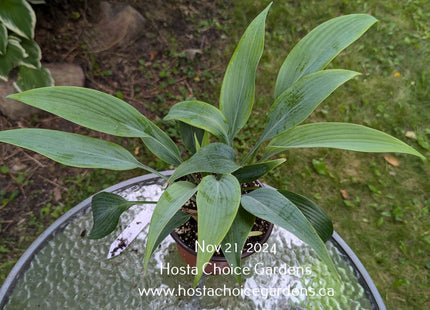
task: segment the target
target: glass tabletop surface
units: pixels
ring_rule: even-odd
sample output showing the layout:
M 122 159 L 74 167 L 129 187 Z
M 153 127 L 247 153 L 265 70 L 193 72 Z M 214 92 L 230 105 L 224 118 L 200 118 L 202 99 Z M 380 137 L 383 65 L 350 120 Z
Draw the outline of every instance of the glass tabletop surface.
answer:
M 19 278 L 4 309 L 192 309 L 376 309 L 362 278 L 343 251 L 331 239 L 326 245 L 342 279 L 341 283 L 332 276 L 310 247 L 287 231 L 275 226 L 266 246 L 260 251 L 243 260 L 243 284 L 239 287 L 233 275 L 204 275 L 198 286 L 193 288 L 194 275 L 180 257 L 173 239 L 169 236 L 164 240 L 151 258 L 147 274 L 143 275 L 145 240 L 154 204 L 135 205 L 121 216 L 120 224 L 112 234 L 100 240 L 91 240 L 86 237 L 93 225 L 89 201 L 52 239 L 46 243 Z M 129 200 L 156 201 L 164 190 L 164 181 L 156 176 L 114 191 Z M 110 244 L 140 211 L 145 213 L 145 228 L 125 252 L 111 259 L 107 259 Z

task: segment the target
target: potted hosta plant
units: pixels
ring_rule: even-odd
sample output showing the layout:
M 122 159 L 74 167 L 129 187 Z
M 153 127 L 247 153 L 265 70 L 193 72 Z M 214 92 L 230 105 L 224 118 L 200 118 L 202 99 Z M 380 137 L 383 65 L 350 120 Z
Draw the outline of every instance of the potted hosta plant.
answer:
M 338 275 L 324 243 L 332 234 L 332 224 L 323 211 L 309 199 L 291 192 L 259 186 L 256 180 L 283 163 L 286 159 L 274 157 L 287 149 L 305 147 L 325 147 L 367 152 L 401 152 L 423 157 L 420 153 L 394 137 L 370 128 L 350 123 L 313 123 L 300 125 L 324 99 L 342 84 L 357 76 L 356 72 L 338 69 L 325 69 L 331 60 L 359 37 L 377 21 L 372 16 L 363 14 L 348 15 L 332 19 L 315 28 L 294 47 L 282 65 L 277 78 L 273 105 L 268 112 L 264 129 L 254 147 L 242 155 L 234 150 L 235 138 L 250 118 L 254 99 L 256 70 L 263 51 L 266 18 L 270 5 L 249 24 L 228 65 L 222 84 L 218 107 L 198 100 L 186 100 L 173 105 L 165 119 L 178 121 L 186 151 L 181 150 L 167 134 L 131 106 L 117 98 L 95 90 L 73 87 L 51 87 L 35 89 L 9 96 L 15 99 L 58 115 L 68 120 L 91 129 L 118 136 L 140 138 L 147 148 L 160 159 L 176 168 L 169 177 L 140 162 L 121 146 L 103 140 L 70 133 L 40 129 L 14 129 L 0 132 L 0 141 L 30 149 L 66 165 L 79 167 L 121 170 L 140 168 L 156 174 L 165 180 L 168 185 L 155 206 L 146 242 L 145 271 L 149 264 L 151 255 L 163 239 L 178 227 L 189 221 L 196 221 L 197 243 L 212 246 L 197 250 L 195 284 L 199 282 L 207 262 L 211 259 L 217 247 L 221 246 L 231 267 L 239 267 L 243 248 L 256 219 L 262 219 L 286 229 L 311 246 L 330 271 Z M 94 196 L 92 207 L 94 222 L 89 238 L 102 238 L 113 231 L 122 212 L 138 202 L 129 202 L 114 194 L 100 193 Z M 232 251 L 226 250 L 229 245 Z

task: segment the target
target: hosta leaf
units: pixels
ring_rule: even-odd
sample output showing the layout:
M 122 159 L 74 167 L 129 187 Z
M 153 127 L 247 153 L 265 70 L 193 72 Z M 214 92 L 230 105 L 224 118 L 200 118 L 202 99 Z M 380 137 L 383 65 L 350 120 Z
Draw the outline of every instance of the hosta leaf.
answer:
M 167 182 L 171 183 L 175 180 L 183 176 L 193 173 L 200 172 L 217 173 L 221 174 L 230 173 L 240 168 L 240 166 L 235 163 L 235 153 L 233 149 L 225 144 L 219 143 L 212 143 L 198 150 L 192 157 L 185 161 L 179 166 L 177 168 Z
M 332 222 L 328 216 L 319 206 L 309 199 L 305 197 L 295 193 L 285 190 L 278 190 L 283 195 L 295 205 L 303 214 L 312 225 L 315 229 L 320 237 L 324 242 L 328 241 L 331 237 L 333 233 L 333 226 Z
M 36 17 L 30 5 L 24 0 L 10 0 L 6 1 L 2 0 L 4 1 L 0 1 L 0 20 L 7 28 L 11 30 L 17 34 L 26 38 L 31 39 L 34 37 L 34 30 L 36 21 Z
M 179 128 L 182 140 L 185 146 L 191 153 L 192 154 L 196 153 L 196 152 L 199 147 L 197 146 L 200 146 L 204 136 L 205 131 L 202 129 L 189 125 L 186 123 L 180 121 L 179 124 Z
M 196 100 L 192 101 L 185 101 L 174 104 L 164 119 L 167 120 L 179 120 L 195 127 L 203 129 L 213 134 L 224 142 L 228 142 L 227 133 L 228 129 L 227 125 L 227 121 L 221 111 L 209 104 Z
M 241 203 L 244 209 L 258 217 L 266 220 L 287 230 L 295 235 L 310 246 L 331 271 L 334 274 L 340 279 L 332 260 L 328 253 L 327 249 L 315 230 L 300 210 L 290 201 L 284 196 L 275 190 L 266 188 L 261 188 L 242 196 Z
M 8 41 L 8 35 L 6 27 L 0 22 L 0 56 L 6 54 L 6 52 Z
M 14 130 L 0 131 L 0 141 L 22 147 L 39 153 L 53 160 L 66 165 L 84 168 L 102 168 L 114 170 L 125 170 L 137 168 L 142 168 L 155 173 L 156 171 L 140 163 L 124 148 L 116 144 L 103 140 L 65 132 L 43 129 L 16 129 Z
M 240 183 L 246 183 L 254 181 L 281 164 L 285 162 L 286 159 L 275 159 L 277 160 L 272 160 L 248 165 L 241 168 L 232 173 L 238 179 Z
M 24 49 L 21 45 L 19 39 L 13 36 L 8 36 L 8 42 L 5 55 L 0 55 L 0 78 L 7 82 L 9 72 L 21 62 L 23 58 L 27 57 L 28 55 Z
M 221 175 L 218 180 L 212 174 L 204 177 L 198 187 L 197 199 L 198 219 L 198 241 L 200 245 L 205 247 L 205 251 L 198 250 L 197 255 L 196 266 L 198 269 L 198 273 L 195 277 L 194 286 L 195 287 L 203 274 L 203 265 L 210 260 L 214 252 L 206 248 L 210 244 L 213 248 L 222 242 L 235 218 L 240 204 L 241 191 L 239 183 L 235 177 L 229 174 Z
M 232 268 L 241 266 L 241 262 L 242 250 L 244 247 L 249 234 L 254 224 L 255 216 L 251 214 L 241 207 L 239 209 L 233 222 L 227 234 L 222 241 L 221 246 L 224 255 L 227 261 Z M 241 274 L 234 273 L 239 285 L 243 284 L 242 283 Z
M 226 70 L 222 85 L 220 97 L 220 109 L 228 121 L 230 144 L 236 134 L 245 124 L 249 117 L 252 107 L 254 99 L 256 69 L 264 48 L 265 21 L 270 5 L 254 19 L 248 27 L 241 39 L 234 53 Z
M 424 159 L 424 156 L 400 140 L 380 131 L 360 125 L 347 123 L 342 123 L 329 122 L 325 123 L 315 123 L 298 126 L 274 138 L 267 146 L 265 159 L 277 153 L 291 148 L 312 147 L 324 147 L 366 152 L 394 152 L 405 153 L 417 156 Z
M 177 147 L 167 134 L 150 121 L 133 107 L 120 99 L 105 93 L 91 89 L 79 87 L 65 86 L 59 86 L 57 87 L 47 87 L 34 89 L 8 96 L 8 97 L 41 109 L 62 117 L 77 124 L 102 132 L 118 136 L 133 137 L 141 137 L 145 144 L 153 153 L 165 162 L 176 165 L 181 162 L 180 152 Z
M 21 66 L 18 73 L 18 78 L 15 84 L 15 86 L 19 92 L 24 91 L 30 89 L 41 87 L 52 86 L 54 82 L 52 77 L 48 69 L 42 67 L 38 69 L 29 68 L 24 66 Z
M 41 68 L 41 64 L 40 61 L 41 57 L 41 53 L 40 49 L 38 45 L 34 40 L 26 39 L 22 39 L 21 44 L 20 42 L 21 45 L 25 50 L 28 56 L 20 61 L 20 65 L 26 66 L 30 68 L 37 69 Z
M 175 228 L 179 227 L 184 224 L 190 219 L 192 215 L 179 210 L 169 221 L 164 227 L 162 231 L 160 232 L 158 237 L 153 246 L 150 255 L 152 255 L 157 248 L 161 243 Z
M 93 239 L 99 239 L 104 237 L 111 233 L 116 227 L 118 223 L 121 214 L 132 206 L 136 204 L 136 202 L 131 202 L 126 200 L 120 196 L 112 193 L 106 192 L 102 192 L 93 196 L 91 206 L 93 217 L 93 226 L 88 238 Z
M 332 19 L 320 25 L 314 29 L 301 40 L 293 49 L 289 54 L 282 65 L 277 79 L 275 91 L 275 99 L 297 81 L 307 75 L 323 69 L 344 49 L 356 40 L 374 24 L 377 20 L 373 16 L 362 14 L 351 14 Z
M 144 267 L 145 273 L 151 255 L 155 248 L 157 241 L 171 220 L 177 213 L 182 206 L 194 195 L 197 190 L 196 185 L 188 182 L 181 181 L 172 184 L 163 192 L 154 210 L 152 217 L 147 238 Z
M 358 74 L 352 71 L 334 69 L 321 71 L 311 74 L 298 81 L 285 91 L 276 99 L 269 112 L 268 121 L 266 125 L 260 141 L 269 139 L 283 132 L 296 126 L 306 119 L 323 100 L 327 98 L 335 89 Z

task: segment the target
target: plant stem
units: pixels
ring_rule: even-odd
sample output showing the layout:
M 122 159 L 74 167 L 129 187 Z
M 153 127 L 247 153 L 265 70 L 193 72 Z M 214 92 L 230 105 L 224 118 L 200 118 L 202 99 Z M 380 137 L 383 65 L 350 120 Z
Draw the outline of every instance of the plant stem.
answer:
M 258 142 L 244 158 L 241 162 L 240 165 L 243 165 L 249 161 L 250 161 L 254 158 L 255 154 L 255 153 L 259 147 L 261 143 L 262 142 Z

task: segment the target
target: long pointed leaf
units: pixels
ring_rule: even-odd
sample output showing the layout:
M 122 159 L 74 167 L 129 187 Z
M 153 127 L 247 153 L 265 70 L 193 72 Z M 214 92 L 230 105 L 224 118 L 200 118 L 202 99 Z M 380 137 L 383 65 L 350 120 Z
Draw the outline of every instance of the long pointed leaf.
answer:
M 228 120 L 230 145 L 233 139 L 239 130 L 244 126 L 250 115 L 254 99 L 256 69 L 264 48 L 265 21 L 270 5 L 254 19 L 248 27 L 241 39 L 234 53 L 226 70 L 222 85 L 220 97 L 220 109 Z
M 183 176 L 193 173 L 200 172 L 217 173 L 221 174 L 230 173 L 240 168 L 240 166 L 235 163 L 235 153 L 233 149 L 225 144 L 219 143 L 211 143 L 198 151 L 190 158 L 179 166 L 177 168 L 171 176 L 168 181 L 170 183 Z
M 269 112 L 268 120 L 261 138 L 260 142 L 271 138 L 283 132 L 296 126 L 306 119 L 323 100 L 327 98 L 335 89 L 358 74 L 352 71 L 335 69 L 321 71 L 311 74 L 298 81 L 280 95 L 275 101 Z
M 239 181 L 241 183 L 247 183 L 256 180 L 267 173 L 273 169 L 286 161 L 286 159 L 277 159 L 275 160 L 267 161 L 254 164 L 248 165 L 237 170 L 233 174 Z
M 59 86 L 34 89 L 8 96 L 8 97 L 41 109 L 62 117 L 77 124 L 102 132 L 118 136 L 133 137 L 141 137 L 144 142 L 153 153 L 165 162 L 176 165 L 180 164 L 181 160 L 180 153 L 177 147 L 167 134 L 150 121 L 133 107 L 120 99 L 105 93 L 91 89 L 79 87 L 65 86 Z
M 244 209 L 255 215 L 287 230 L 309 245 L 332 272 L 334 274 L 340 279 L 340 278 L 324 244 L 313 227 L 299 209 L 285 197 L 274 189 L 262 188 L 242 196 L 241 203 Z
M 203 265 L 210 260 L 215 250 L 213 248 L 220 244 L 228 232 L 234 220 L 240 204 L 241 191 L 239 183 L 235 177 L 229 174 L 224 174 L 218 180 L 212 175 L 204 177 L 198 187 L 197 199 L 198 219 L 198 241 L 200 245 L 205 247 L 205 251 L 198 250 L 197 253 L 196 267 L 198 268 L 198 273 L 195 277 L 194 288 L 199 281 L 203 273 Z
M 255 216 L 240 207 L 233 222 L 227 234 L 222 241 L 221 246 L 224 255 L 227 261 L 232 268 L 241 267 L 241 262 L 242 250 L 255 221 Z M 242 283 L 242 278 L 240 273 L 235 272 L 235 276 L 240 286 Z
M 362 14 L 351 14 L 332 19 L 320 25 L 314 29 L 301 40 L 293 49 L 285 60 L 278 75 L 275 91 L 275 99 L 297 81 L 307 75 L 323 69 L 344 49 L 356 40 L 374 24 L 377 20 L 373 16 Z
M 16 129 L 14 130 L 0 131 L 0 142 L 4 142 L 32 150 L 60 163 L 71 166 L 85 168 L 103 168 L 113 170 L 127 170 L 137 168 L 142 168 L 154 173 L 154 170 L 140 163 L 124 148 L 116 144 L 107 141 L 75 134 L 58 131 L 43 129 Z
M 328 241 L 331 237 L 333 233 L 333 225 L 331 220 L 328 216 L 319 206 L 309 199 L 305 197 L 295 193 L 285 190 L 279 190 L 279 192 L 292 202 L 303 214 L 305 216 L 315 229 L 320 237 L 324 242 Z
M 153 246 L 150 255 L 152 255 L 157 248 L 161 243 L 175 228 L 179 227 L 184 224 L 190 219 L 192 215 L 179 210 L 169 221 L 164 227 L 162 231 L 160 232 L 158 237 Z
M 291 148 L 312 147 L 324 147 L 366 152 L 394 152 L 405 153 L 417 156 L 424 159 L 425 157 L 407 144 L 383 132 L 367 127 L 361 125 L 346 123 L 326 122 L 328 123 L 315 123 L 298 126 L 276 137 L 267 145 L 265 158 L 267 158 L 277 153 Z
M 201 101 L 193 100 L 195 101 L 185 101 L 174 104 L 164 119 L 167 120 L 179 120 L 195 127 L 203 129 L 213 134 L 224 142 L 228 142 L 227 131 L 228 133 L 227 121 L 221 111 L 209 104 Z
M 145 253 L 144 272 L 146 272 L 147 267 L 150 257 L 154 250 L 159 237 L 163 232 L 166 226 L 177 213 L 180 208 L 194 195 L 197 190 L 197 186 L 188 182 L 181 181 L 172 184 L 164 191 L 159 200 L 152 216 L 148 234 Z

